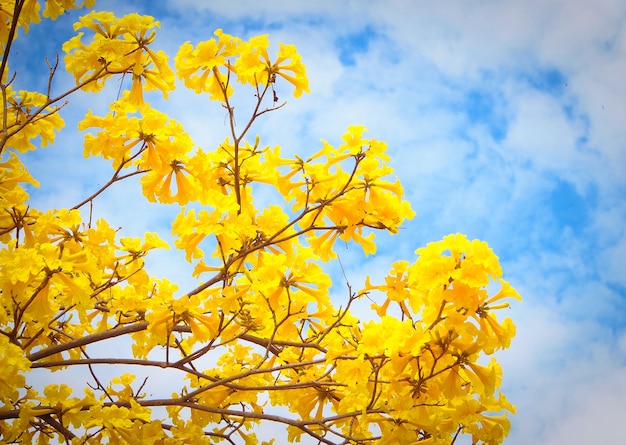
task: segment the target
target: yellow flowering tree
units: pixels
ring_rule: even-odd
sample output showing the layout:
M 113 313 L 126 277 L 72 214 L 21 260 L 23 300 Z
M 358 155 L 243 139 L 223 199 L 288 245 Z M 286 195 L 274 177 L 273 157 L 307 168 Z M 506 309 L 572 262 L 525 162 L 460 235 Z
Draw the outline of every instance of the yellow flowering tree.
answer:
M 213 38 L 196 44 L 183 43 L 172 61 L 152 44 L 159 24 L 153 17 L 131 14 L 120 18 L 109 12 L 87 12 L 74 26 L 78 34 L 63 45 L 63 66 L 75 79 L 75 87 L 60 94 L 19 90 L 20 75 L 10 70 L 11 43 L 43 17 L 53 20 L 70 8 L 94 8 L 94 0 L 0 0 L 1 79 L 0 206 L 0 440 L 4 443 L 131 444 L 225 443 L 258 444 L 259 424 L 283 425 L 288 440 L 327 444 L 453 444 L 461 434 L 471 435 L 473 443 L 499 444 L 507 434 L 512 406 L 500 392 L 501 370 L 492 353 L 509 346 L 515 330 L 512 320 L 495 315 L 519 294 L 503 279 L 498 259 L 485 243 L 456 233 L 417 250 L 415 261 L 396 261 L 382 283 L 368 279 L 357 289 L 349 283 L 331 297 L 328 264 L 337 260 L 334 244 L 339 240 L 361 246 L 366 255 L 376 252 L 375 231 L 395 232 L 413 213 L 388 163 L 385 143 L 365 136 L 364 127 L 350 126 L 339 144 L 321 143 L 321 149 L 309 157 L 284 157 L 278 147 L 267 147 L 251 131 L 257 118 L 283 107 L 276 93 L 292 87 L 295 98 L 309 90 L 305 67 L 293 45 L 281 44 L 276 55 L 270 55 L 267 35 L 243 40 L 218 30 Z M 25 152 L 52 145 L 63 126 L 62 103 L 78 91 L 98 93 L 114 78 L 126 89 L 110 103 L 110 112 L 103 116 L 89 112 L 78 126 L 84 135 L 84 156 L 111 160 L 111 179 L 72 208 L 38 209 L 29 204 L 28 188 L 38 184 L 22 161 Z M 148 273 L 143 260 L 153 249 L 169 247 L 155 232 L 140 238 L 125 237 L 106 220 L 92 221 L 90 208 L 112 185 L 137 180 L 147 201 L 179 205 L 179 214 L 172 222 L 173 243 L 193 266 L 194 285 L 186 289 Z M 144 93 L 168 95 L 176 88 L 176 77 L 186 87 L 225 108 L 229 123 L 223 143 L 209 150 L 197 146 L 179 122 L 144 102 Z M 148 368 L 168 373 L 168 384 L 175 386 L 169 397 L 153 397 L 136 378 L 135 370 Z M 276 203 L 258 208 L 253 197 L 268 186 L 278 193 Z M 250 116 L 235 115 L 234 95 L 252 102 Z M 90 381 L 79 382 L 72 378 L 75 367 L 89 367 Z M 106 348 L 107 340 L 127 338 L 128 351 Z M 36 377 L 49 370 L 53 384 L 39 385 Z M 49 86 L 60 67 L 50 65 Z M 95 358 L 94 347 L 110 356 Z

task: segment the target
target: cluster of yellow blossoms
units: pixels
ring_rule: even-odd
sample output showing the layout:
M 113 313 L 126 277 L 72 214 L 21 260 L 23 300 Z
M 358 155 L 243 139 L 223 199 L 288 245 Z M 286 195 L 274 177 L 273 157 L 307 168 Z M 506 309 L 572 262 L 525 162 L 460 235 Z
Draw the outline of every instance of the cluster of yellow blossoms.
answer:
M 151 49 L 159 23 L 151 17 L 132 14 L 119 18 L 108 12 L 89 12 L 74 27 L 82 31 L 63 45 L 65 68 L 75 79 L 77 86 L 60 95 L 14 90 L 18 78 L 9 71 L 10 48 L 19 31 L 41 20 L 39 0 L 0 0 L 0 37 L 3 47 L 1 71 L 0 208 L 0 440 L 4 443 L 132 444 L 227 443 L 258 444 L 259 422 L 284 424 L 290 442 L 308 436 L 322 444 L 453 444 L 459 434 L 470 434 L 474 443 L 501 444 L 510 427 L 505 411 L 515 410 L 500 392 L 501 370 L 495 359 L 485 363 L 484 357 L 509 346 L 515 327 L 509 319 L 499 320 L 494 311 L 508 306 L 507 299 L 520 297 L 502 276 L 497 258 L 485 243 L 456 234 L 417 250 L 415 262 L 396 261 L 382 284 L 368 279 L 361 290 L 331 291 L 331 279 L 322 266 L 337 258 L 334 246 L 337 240 L 361 246 L 366 255 L 375 253 L 374 231 L 396 232 L 413 214 L 399 181 L 391 181 L 385 143 L 365 136 L 365 127 L 351 126 L 336 147 L 323 140 L 321 149 L 307 158 L 282 156 L 279 148 L 263 147 L 258 136 L 252 142 L 247 135 L 256 118 L 278 108 L 276 89 L 291 84 L 295 98 L 308 91 L 307 73 L 294 46 L 281 44 L 276 57 L 269 56 L 267 35 L 244 41 L 218 30 L 212 40 L 182 44 L 171 69 L 165 53 Z M 39 185 L 19 158 L 22 153 L 52 144 L 63 125 L 60 102 L 73 92 L 100 92 L 110 78 L 126 78 L 126 89 L 104 117 L 89 112 L 78 127 L 85 132 L 84 155 L 112 160 L 113 173 L 109 182 L 72 208 L 40 210 L 29 205 L 28 187 Z M 149 276 L 143 259 L 152 249 L 169 247 L 153 232 L 141 238 L 123 238 L 106 220 L 93 221 L 80 210 L 116 183 L 136 176 L 150 202 L 177 203 L 181 211 L 171 224 L 175 247 L 193 264 L 197 285 L 180 293 L 174 282 Z M 160 91 L 165 98 L 175 87 L 176 76 L 188 88 L 222 104 L 230 118 L 230 133 L 216 149 L 207 151 L 195 145 L 181 124 L 144 102 L 144 92 Z M 182 379 L 169 398 L 155 398 L 143 387 L 164 368 Z M 247 124 L 237 128 L 231 101 L 237 87 L 255 99 Z M 93 1 L 46 0 L 42 16 L 54 19 L 67 10 L 82 6 L 93 7 Z M 115 337 L 129 338 L 127 355 L 108 348 L 109 358 L 93 358 L 91 350 Z M 71 370 L 87 366 L 91 375 L 80 396 Z M 275 203 L 258 209 L 253 196 L 271 188 Z M 127 369 L 152 367 L 156 373 L 141 384 Z M 36 376 L 52 370 L 56 384 L 38 386 Z M 101 368 L 119 369 L 118 377 L 105 381 Z M 370 314 L 370 321 L 361 322 L 355 314 Z M 500 283 L 499 291 L 490 296 L 493 282 Z

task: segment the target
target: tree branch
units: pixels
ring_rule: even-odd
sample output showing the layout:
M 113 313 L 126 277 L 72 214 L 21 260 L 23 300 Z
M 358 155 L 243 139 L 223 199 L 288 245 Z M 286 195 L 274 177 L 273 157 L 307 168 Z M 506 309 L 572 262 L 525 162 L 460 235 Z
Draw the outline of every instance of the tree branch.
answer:
M 144 330 L 148 327 L 148 322 L 138 322 L 140 323 L 131 324 L 118 327 L 77 339 L 69 342 L 57 345 L 30 354 L 26 357 L 32 362 L 34 362 L 58 353 L 103 340 L 127 334 Z

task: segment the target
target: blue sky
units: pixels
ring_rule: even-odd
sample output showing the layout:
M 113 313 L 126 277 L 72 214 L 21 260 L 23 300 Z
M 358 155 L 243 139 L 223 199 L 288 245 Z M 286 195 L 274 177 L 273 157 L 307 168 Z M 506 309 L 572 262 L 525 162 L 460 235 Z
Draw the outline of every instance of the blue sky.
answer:
M 505 276 L 525 298 L 509 312 L 519 327 L 511 349 L 500 354 L 505 374 L 504 391 L 518 407 L 508 444 L 621 444 L 626 436 L 626 274 L 622 263 L 626 257 L 626 9 L 625 1 L 444 1 L 237 1 L 175 0 L 160 2 L 99 1 L 96 7 L 121 14 L 136 11 L 156 16 L 161 22 L 157 45 L 173 55 L 182 42 L 209 39 L 217 27 L 244 38 L 268 32 L 271 42 L 295 43 L 307 66 L 312 92 L 259 123 L 256 129 L 267 145 L 280 145 L 287 152 L 315 151 L 321 138 L 337 143 L 348 125 L 365 124 L 370 136 L 388 142 L 393 164 L 417 215 L 396 237 L 381 237 L 378 255 L 365 261 L 354 248 L 341 254 L 347 276 L 356 283 L 387 268 L 394 259 L 413 259 L 415 249 L 456 231 L 487 241 L 501 258 Z M 34 206 L 70 207 L 111 173 L 106 164 L 90 161 L 79 168 L 67 167 L 82 159 L 80 141 L 72 129 L 87 107 L 102 111 L 111 97 L 79 96 L 66 108 L 68 128 L 54 148 L 29 156 L 29 167 L 43 187 L 32 192 Z M 223 109 L 180 89 L 167 104 L 155 98 L 153 103 L 183 123 L 199 145 L 209 149 L 226 135 Z M 125 185 L 109 192 L 96 211 L 136 234 L 165 227 L 174 209 L 147 205 L 137 219 L 137 190 Z M 51 29 L 33 28 L 33 35 L 45 36 L 36 48 L 17 45 L 23 56 L 13 64 L 24 87 L 40 84 L 43 61 L 32 54 L 54 56 L 54 43 L 64 38 L 62 28 L 79 16 L 74 11 Z M 154 270 L 177 277 L 187 272 L 173 252 L 155 257 Z M 70 86 L 70 78 L 59 76 L 57 89 Z

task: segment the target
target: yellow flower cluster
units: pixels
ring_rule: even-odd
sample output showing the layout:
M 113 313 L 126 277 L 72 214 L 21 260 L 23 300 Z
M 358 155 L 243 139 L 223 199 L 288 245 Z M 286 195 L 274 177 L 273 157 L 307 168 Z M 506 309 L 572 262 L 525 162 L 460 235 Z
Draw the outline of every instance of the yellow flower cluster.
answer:
M 40 23 L 41 19 L 41 4 L 44 3 L 43 17 L 55 20 L 62 14 L 70 10 L 83 7 L 92 8 L 95 4 L 95 0 L 85 0 L 81 1 L 71 0 L 47 0 L 44 2 L 37 0 L 0 0 L 0 42 L 4 46 L 18 35 L 11 35 L 11 29 L 14 21 L 15 23 L 15 29 L 22 29 L 27 33 L 31 23 Z
M 20 152 L 24 152 L 38 148 L 32 141 L 38 139 L 38 147 L 44 147 L 53 143 L 55 139 L 55 132 L 60 130 L 64 126 L 64 122 L 58 113 L 58 107 L 51 107 L 49 98 L 40 93 L 24 91 L 14 92 L 10 85 L 6 86 L 6 106 L 0 110 L 0 118 L 5 124 L 1 134 L 4 147 L 14 149 Z
M 113 75 L 128 74 L 131 78 L 131 87 L 126 98 L 130 103 L 136 105 L 143 105 L 143 91 L 160 90 L 166 98 L 169 91 L 174 90 L 174 74 L 167 62 L 167 57 L 163 51 L 153 51 L 149 46 L 154 40 L 156 33 L 154 28 L 161 26 L 152 17 L 130 14 L 119 19 L 109 12 L 93 12 L 79 19 L 73 28 L 76 30 L 85 28 L 93 32 L 93 39 L 88 44 L 82 43 L 83 31 L 78 34 L 63 45 L 63 49 L 66 53 L 65 60 L 66 69 L 75 76 L 76 82 L 86 90 L 96 92 L 101 90 L 107 79 Z
M 498 390 L 503 376 L 497 361 L 483 358 L 509 346 L 516 329 L 510 319 L 500 320 L 495 314 L 519 295 L 502 277 L 498 259 L 485 243 L 456 234 L 417 250 L 415 262 L 396 261 L 382 284 L 368 279 L 360 291 L 347 284 L 346 295 L 339 295 L 325 266 L 336 257 L 336 240 L 360 246 L 366 255 L 376 253 L 375 231 L 397 232 L 414 214 L 390 165 L 385 143 L 367 136 L 363 126 L 350 126 L 338 145 L 322 140 L 320 150 L 307 157 L 284 157 L 279 147 L 262 146 L 259 135 L 251 141 L 247 134 L 258 116 L 278 109 L 275 87 L 286 80 L 296 97 L 309 90 L 304 64 L 293 46 L 280 44 L 277 56 L 270 58 L 268 36 L 257 36 L 244 41 L 218 30 L 213 38 L 195 45 L 184 42 L 175 58 L 175 73 L 163 52 L 151 48 L 158 23 L 151 17 L 132 14 L 119 18 L 108 12 L 89 12 L 74 26 L 80 33 L 64 44 L 66 69 L 75 76 L 76 86 L 61 96 L 13 90 L 3 64 L 0 155 L 0 323 L 0 441 L 10 443 L 165 444 L 218 442 L 260 444 L 254 430 L 259 422 L 282 422 L 292 442 L 308 435 L 320 443 L 389 444 L 452 444 L 459 433 L 470 434 L 474 443 L 500 444 L 511 426 L 505 412 L 515 409 Z M 112 179 L 80 203 L 66 209 L 37 210 L 30 205 L 28 187 L 39 185 L 22 162 L 21 153 L 51 144 L 63 126 L 59 101 L 77 90 L 97 92 L 112 78 L 132 80 L 129 89 L 112 103 L 105 117 L 90 111 L 78 126 L 85 134 L 83 155 L 112 161 Z M 175 245 L 193 265 L 197 285 L 179 292 L 178 284 L 148 275 L 144 259 L 153 249 L 170 247 L 154 232 L 140 238 L 122 237 L 108 220 L 93 221 L 81 207 L 94 204 L 107 189 L 137 176 L 146 200 L 181 207 L 171 226 Z M 188 88 L 222 102 L 230 122 L 228 135 L 213 151 L 197 147 L 180 123 L 144 102 L 144 92 L 173 90 L 175 75 Z M 39 20 L 39 2 L 0 0 L 0 34 L 5 50 L 16 36 L 9 31 L 13 18 L 23 29 Z M 151 381 L 137 382 L 135 367 L 150 367 L 181 378 L 172 396 L 158 399 L 147 390 Z M 255 110 L 243 126 L 236 126 L 232 95 L 249 92 Z M 92 354 L 93 347 L 117 337 L 126 338 L 127 354 L 108 349 L 109 359 Z M 67 369 L 87 365 L 94 382 L 80 392 Z M 53 18 L 83 3 L 49 0 L 42 15 Z M 37 385 L 31 371 L 57 370 L 55 385 Z M 101 372 L 101 365 L 121 371 L 107 381 Z M 284 415 L 272 414 L 272 407 L 283 407 Z M 495 281 L 501 290 L 490 294 Z
M 232 84 L 236 81 L 230 76 L 235 75 L 238 82 L 242 84 L 250 84 L 259 89 L 273 85 L 278 75 L 295 86 L 294 97 L 300 97 L 303 91 L 309 92 L 306 70 L 294 46 L 281 44 L 276 58 L 273 62 L 268 54 L 269 40 L 267 35 L 253 37 L 247 42 L 225 33 L 220 29 L 215 32 L 217 38 L 202 42 L 195 47 L 189 41 L 183 44 L 175 58 L 175 63 L 178 77 L 184 81 L 185 86 L 199 93 L 204 92 L 209 93 L 211 99 L 220 101 L 227 100 L 233 93 Z

